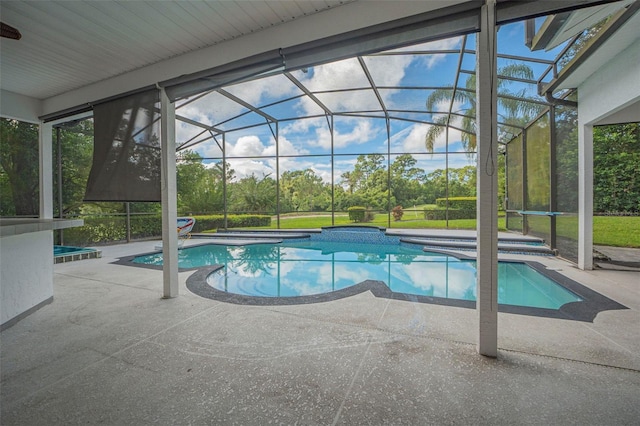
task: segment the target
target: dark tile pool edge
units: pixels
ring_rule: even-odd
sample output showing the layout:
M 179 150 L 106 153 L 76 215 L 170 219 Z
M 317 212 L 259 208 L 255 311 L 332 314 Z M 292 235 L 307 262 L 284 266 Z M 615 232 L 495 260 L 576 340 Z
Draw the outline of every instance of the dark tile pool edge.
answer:
M 332 292 L 314 295 L 289 297 L 262 297 L 242 295 L 225 292 L 214 288 L 207 284 L 207 277 L 212 273 L 221 269 L 223 265 L 214 266 L 201 268 L 188 277 L 186 283 L 187 289 L 198 296 L 218 301 L 242 305 L 263 306 L 275 306 L 298 305 L 328 302 L 353 296 L 368 291 L 377 297 L 410 302 L 431 304 L 472 309 L 476 308 L 476 301 L 453 299 L 393 292 L 383 281 L 366 280 L 356 285 Z M 558 283 L 579 295 L 584 301 L 565 304 L 559 310 L 499 304 L 498 311 L 504 313 L 589 322 L 593 322 L 598 313 L 608 310 L 623 310 L 628 308 L 554 271 L 547 271 L 543 265 L 536 262 L 530 262 L 538 265 L 530 265 L 540 272 L 553 272 L 560 277 L 554 278 L 559 281 L 561 276 L 563 282 Z

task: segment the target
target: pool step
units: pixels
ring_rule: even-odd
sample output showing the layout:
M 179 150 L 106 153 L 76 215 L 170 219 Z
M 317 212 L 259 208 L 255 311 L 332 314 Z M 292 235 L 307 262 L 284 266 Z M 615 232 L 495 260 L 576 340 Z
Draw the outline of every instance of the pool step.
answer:
M 220 238 L 229 239 L 233 238 L 244 239 L 277 239 L 281 240 L 288 239 L 299 239 L 310 238 L 310 233 L 284 232 L 245 232 L 241 231 L 237 232 L 229 231 L 222 231 L 215 233 L 202 233 L 192 234 L 193 237 L 204 238 Z
M 411 238 L 444 241 L 453 241 L 476 242 L 476 232 L 462 232 L 458 230 L 457 233 L 451 232 L 452 233 L 434 232 L 429 232 L 428 230 L 425 232 L 413 233 L 405 231 L 387 230 L 385 235 Z M 499 243 L 520 243 L 525 244 L 529 243 L 538 244 L 544 244 L 544 240 L 540 238 L 536 237 L 520 235 L 505 235 L 505 233 L 500 233 L 498 240 Z
M 456 241 L 439 239 L 415 238 L 404 238 L 399 241 L 414 244 L 418 244 L 430 248 L 458 249 L 467 250 L 477 250 L 477 243 L 473 240 L 460 240 Z M 549 248 L 543 245 L 537 245 L 513 243 L 498 242 L 498 251 L 505 253 L 519 253 L 545 255 L 555 255 L 555 252 Z

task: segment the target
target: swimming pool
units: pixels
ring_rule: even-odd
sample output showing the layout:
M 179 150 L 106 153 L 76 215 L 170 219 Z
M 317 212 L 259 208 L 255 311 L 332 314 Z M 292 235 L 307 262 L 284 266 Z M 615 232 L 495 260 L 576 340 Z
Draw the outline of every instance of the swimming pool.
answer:
M 216 290 L 237 295 L 267 298 L 285 298 L 315 295 L 340 291 L 366 281 L 381 281 L 394 293 L 426 297 L 472 301 L 476 300 L 476 265 L 474 260 L 462 260 L 446 254 L 423 251 L 419 246 L 404 244 L 375 244 L 326 241 L 291 241 L 277 244 L 257 244 L 242 246 L 232 246 L 207 244 L 180 250 L 178 260 L 180 268 L 194 268 L 215 265 L 222 266 L 206 276 L 206 284 Z M 580 297 L 524 263 L 518 262 L 500 262 L 498 269 L 498 300 L 500 304 L 556 310 L 568 303 L 582 301 Z M 132 262 L 140 264 L 162 265 L 162 253 L 155 253 L 136 257 Z

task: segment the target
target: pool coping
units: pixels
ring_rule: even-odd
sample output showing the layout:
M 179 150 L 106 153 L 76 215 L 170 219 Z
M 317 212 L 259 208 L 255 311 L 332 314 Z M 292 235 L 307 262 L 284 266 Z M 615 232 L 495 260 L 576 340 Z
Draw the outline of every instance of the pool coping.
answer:
M 249 296 L 225 292 L 214 288 L 207 284 L 207 277 L 225 266 L 218 264 L 201 267 L 179 268 L 179 272 L 194 271 L 186 280 L 187 289 L 198 296 L 218 301 L 241 305 L 264 306 L 297 305 L 328 302 L 345 298 L 369 291 L 376 297 L 420 303 L 475 309 L 476 305 L 475 301 L 393 292 L 383 281 L 365 280 L 355 285 L 331 292 L 314 295 L 283 297 L 271 297 Z M 566 303 L 557 309 L 538 308 L 504 304 L 498 304 L 498 311 L 503 313 L 570 320 L 585 322 L 593 322 L 599 312 L 611 310 L 624 310 L 629 308 L 567 277 L 537 261 L 513 259 L 499 259 L 500 262 L 525 264 L 580 297 L 582 301 Z M 162 270 L 162 266 L 134 263 L 133 259 L 140 256 L 161 253 L 158 250 L 120 258 L 111 263 L 156 270 Z M 476 261 L 478 257 L 441 249 L 425 248 L 418 244 L 404 241 L 400 243 L 423 248 L 421 249 L 426 252 L 438 253 L 454 257 L 460 260 Z M 249 243 L 238 239 L 234 245 L 258 244 L 265 243 L 278 244 L 283 240 L 271 239 L 258 240 L 252 239 Z M 193 247 L 209 245 L 226 245 L 228 241 L 214 240 L 188 246 Z

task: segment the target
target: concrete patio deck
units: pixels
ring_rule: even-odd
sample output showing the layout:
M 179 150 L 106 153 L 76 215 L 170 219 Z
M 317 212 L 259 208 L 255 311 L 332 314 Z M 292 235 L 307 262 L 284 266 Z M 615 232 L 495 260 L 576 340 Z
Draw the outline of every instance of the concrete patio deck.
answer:
M 592 323 L 499 313 L 499 359 L 487 359 L 476 353 L 477 318 L 475 310 L 378 298 L 368 292 L 337 301 L 306 305 L 264 307 L 232 305 L 199 297 L 186 290 L 185 281 L 194 271 L 180 273 L 180 297 L 163 301 L 161 271 L 111 264 L 117 257 L 153 251 L 154 241 L 102 247 L 102 258 L 55 265 L 55 301 L 1 333 L 0 421 L 3 425 L 82 424 L 354 424 L 639 424 L 640 407 L 640 273 L 623 271 L 581 271 L 559 259 L 538 256 L 534 259 L 631 309 L 601 312 Z

